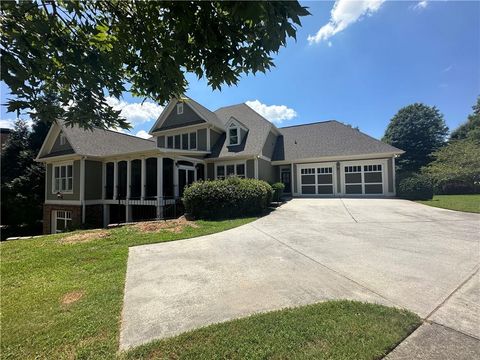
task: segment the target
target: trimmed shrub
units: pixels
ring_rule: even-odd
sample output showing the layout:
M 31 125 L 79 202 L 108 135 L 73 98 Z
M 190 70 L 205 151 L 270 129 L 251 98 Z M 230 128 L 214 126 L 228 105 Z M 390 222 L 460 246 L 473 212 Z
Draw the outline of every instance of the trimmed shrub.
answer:
M 273 190 L 273 201 L 279 202 L 283 194 L 284 188 L 285 190 L 285 186 L 282 182 L 278 182 L 271 185 L 271 186 Z
M 196 182 L 185 189 L 183 196 L 183 201 L 187 213 L 197 218 L 204 219 L 208 219 L 231 218 L 258 215 L 265 211 L 271 202 L 273 192 L 272 188 L 267 182 L 253 179 L 229 178 L 225 180 L 201 181 Z
M 433 184 L 431 180 L 427 175 L 414 174 L 409 177 L 406 177 L 401 180 L 400 181 L 397 188 L 397 196 L 405 199 L 414 200 L 429 200 L 433 198 Z

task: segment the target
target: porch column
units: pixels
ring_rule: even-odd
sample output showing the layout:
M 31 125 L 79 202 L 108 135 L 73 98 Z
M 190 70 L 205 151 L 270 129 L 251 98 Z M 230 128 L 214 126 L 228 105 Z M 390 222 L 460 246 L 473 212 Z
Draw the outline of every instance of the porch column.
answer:
M 141 199 L 143 200 L 145 199 L 146 189 L 146 160 L 147 159 L 143 158 L 141 160 Z
M 114 178 L 113 199 L 116 200 L 118 196 L 118 161 L 115 160 L 114 163 Z
M 157 219 L 159 219 L 163 218 L 163 157 L 158 157 L 157 160 L 157 200 L 156 215 Z

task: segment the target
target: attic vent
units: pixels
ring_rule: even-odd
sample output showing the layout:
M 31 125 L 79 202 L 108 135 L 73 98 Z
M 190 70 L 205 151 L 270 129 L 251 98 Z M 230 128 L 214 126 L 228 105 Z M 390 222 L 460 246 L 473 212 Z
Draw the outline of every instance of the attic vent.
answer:
M 183 114 L 183 103 L 178 103 L 177 106 L 177 113 L 178 115 Z
M 61 145 L 65 145 L 66 143 L 66 138 L 64 134 L 62 133 L 64 132 L 61 132 L 59 138 L 59 144 Z

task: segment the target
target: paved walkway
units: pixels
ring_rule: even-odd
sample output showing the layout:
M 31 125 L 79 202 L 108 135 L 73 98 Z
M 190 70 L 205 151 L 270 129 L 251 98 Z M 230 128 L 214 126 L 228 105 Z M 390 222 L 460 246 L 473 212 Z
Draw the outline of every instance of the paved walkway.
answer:
M 260 312 L 332 299 L 354 299 L 410 309 L 429 321 L 390 354 L 391 359 L 413 358 L 408 350 L 420 346 L 426 350 L 425 339 L 433 340 L 431 351 L 420 358 L 440 358 L 434 349 L 446 356 L 439 346 L 459 345 L 456 355 L 469 357 L 472 350 L 479 354 L 480 330 L 478 326 L 480 310 L 478 274 L 480 215 L 448 211 L 397 199 L 294 199 L 271 214 L 252 223 L 220 233 L 198 238 L 130 248 L 120 343 L 122 350 L 156 339 L 170 336 L 202 326 Z

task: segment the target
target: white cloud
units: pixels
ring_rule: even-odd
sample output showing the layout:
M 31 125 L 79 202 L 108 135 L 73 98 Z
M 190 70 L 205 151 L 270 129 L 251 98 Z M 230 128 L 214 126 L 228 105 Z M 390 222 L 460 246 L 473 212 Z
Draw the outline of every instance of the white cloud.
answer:
M 142 103 L 129 103 L 125 101 L 117 99 L 113 97 L 107 97 L 106 100 L 108 105 L 112 106 L 116 110 L 120 110 L 123 117 L 133 126 L 141 124 L 154 120 L 156 120 L 161 113 L 163 111 L 164 107 L 149 101 L 146 101 Z
M 365 16 L 370 15 L 378 11 L 385 0 L 360 0 L 356 1 L 346 0 L 337 0 L 334 5 L 331 11 L 331 16 L 329 22 L 320 28 L 320 30 L 314 35 L 309 35 L 308 40 L 310 44 L 319 43 L 330 38 L 334 35 L 346 29 L 350 25 L 360 20 Z
M 268 105 L 261 103 L 258 99 L 253 101 L 247 101 L 246 104 L 261 115 L 270 121 L 278 124 L 286 120 L 294 119 L 297 115 L 296 111 L 284 105 Z
M 415 10 L 421 10 L 425 9 L 428 5 L 428 1 L 426 0 L 421 0 L 423 1 L 420 1 L 416 4 L 413 6 L 414 11 Z
M 0 119 L 0 128 L 7 128 L 12 129 L 14 128 L 14 124 L 17 119 Z M 33 126 L 33 121 L 29 118 L 27 119 L 21 119 L 25 121 L 26 121 L 27 125 L 31 128 L 32 124 Z
M 14 125 L 14 123 L 15 119 L 1 119 L 0 122 L 0 128 L 6 128 L 13 129 Z
M 137 138 L 138 137 L 142 137 L 141 138 L 147 139 L 151 138 L 151 134 L 150 136 L 145 130 L 141 130 L 136 133 Z

